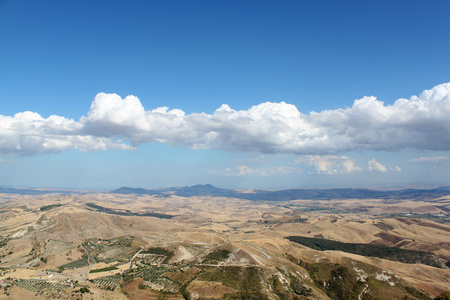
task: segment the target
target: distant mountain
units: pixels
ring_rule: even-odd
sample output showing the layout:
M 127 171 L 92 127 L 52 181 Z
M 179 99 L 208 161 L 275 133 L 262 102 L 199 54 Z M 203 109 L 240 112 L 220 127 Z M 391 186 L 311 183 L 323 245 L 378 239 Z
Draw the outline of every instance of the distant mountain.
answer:
M 122 194 L 127 194 L 146 195 L 162 195 L 162 193 L 156 190 L 151 190 L 140 188 L 121 187 L 121 188 L 115 190 L 109 193 Z
M 392 200 L 416 199 L 414 200 L 435 199 L 450 195 L 450 190 L 449 186 L 445 186 L 431 189 L 410 189 L 388 190 L 354 189 L 350 188 L 330 189 L 292 189 L 269 191 L 271 190 L 255 190 L 251 193 L 235 190 L 218 188 L 210 184 L 201 184 L 187 187 L 176 187 L 156 189 L 151 189 L 123 187 L 110 192 L 116 194 L 153 195 L 155 196 L 166 197 L 173 195 L 184 197 L 201 196 L 226 197 L 256 201 L 279 201 L 302 200 L 360 199 L 366 199 L 370 198 Z M 28 188 L 8 188 L 0 187 L 0 193 L 8 194 L 29 195 L 40 195 L 52 193 L 57 194 L 72 194 L 77 192 L 65 190 L 47 190 Z
M 196 196 L 210 196 L 233 197 L 241 193 L 239 193 L 233 190 L 230 190 L 218 188 L 210 184 L 203 185 L 196 185 L 189 187 L 185 187 L 173 188 L 169 189 L 174 193 L 179 196 L 185 197 Z
M 352 189 L 351 188 L 331 189 L 291 189 L 274 191 L 262 190 L 256 190 L 252 193 L 244 193 L 239 191 L 219 188 L 209 184 L 203 185 L 196 185 L 189 187 L 175 187 L 155 190 L 138 188 L 123 187 L 113 191 L 110 193 L 167 196 L 174 195 L 183 197 L 200 196 L 227 197 L 257 201 L 278 201 L 301 200 L 309 200 L 354 199 L 366 199 L 370 198 L 399 200 L 404 199 L 434 199 L 450 195 L 450 189 L 413 189 L 391 190 Z
M 29 195 L 39 195 L 52 193 L 61 194 L 71 194 L 76 192 L 71 192 L 59 190 L 41 190 L 29 188 L 6 188 L 0 187 L 0 193 L 8 194 Z
M 242 194 L 236 191 L 218 188 L 210 184 L 200 185 L 201 184 L 188 187 L 175 187 L 160 189 L 148 189 L 138 188 L 122 187 L 109 193 L 122 194 L 151 195 L 166 196 L 175 195 L 184 197 L 199 196 L 211 196 L 234 197 Z

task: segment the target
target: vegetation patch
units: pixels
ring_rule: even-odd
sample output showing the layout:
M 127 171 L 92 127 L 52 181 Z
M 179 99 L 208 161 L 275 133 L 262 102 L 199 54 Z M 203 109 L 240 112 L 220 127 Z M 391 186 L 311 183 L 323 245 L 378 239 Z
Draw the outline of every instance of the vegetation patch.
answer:
M 148 248 L 140 252 L 142 254 L 151 254 L 162 255 L 166 256 L 166 257 L 162 263 L 165 264 L 167 264 L 170 259 L 174 256 L 174 252 L 170 251 L 160 247 L 151 247 L 153 248 Z
M 242 300 L 240 299 L 249 300 L 262 300 L 269 299 L 267 296 L 259 292 L 243 291 L 239 291 L 241 292 L 231 294 L 227 294 L 222 297 L 221 299 L 226 300 Z
M 54 282 L 49 282 L 44 280 L 34 279 L 20 279 L 22 280 L 16 282 L 15 284 L 19 287 L 27 290 L 33 292 L 41 294 L 41 295 L 50 296 L 63 290 L 71 287 L 68 283 Z
M 319 286 L 324 287 L 323 289 L 331 299 L 357 299 L 357 296 L 363 291 L 365 284 L 361 281 L 359 281 L 355 275 L 347 268 L 343 266 L 337 264 L 333 266 L 332 264 L 326 264 L 326 266 L 320 266 L 317 270 L 321 268 L 329 268 L 323 273 L 328 273 L 326 277 L 318 275 L 321 273 L 312 274 L 314 275 L 312 277 Z
M 420 263 L 440 268 L 444 267 L 445 262 L 441 261 L 438 257 L 431 253 L 426 252 L 402 249 L 398 248 L 379 245 L 369 244 L 341 243 L 343 242 L 334 241 L 322 238 L 313 238 L 298 236 L 290 236 L 286 238 L 291 241 L 319 251 L 334 250 L 365 256 L 374 257 L 407 263 Z
M 142 278 L 143 280 L 139 286 L 139 289 L 143 289 L 148 288 L 163 293 L 179 293 L 181 287 L 180 283 L 166 275 L 172 271 L 180 271 L 175 267 L 171 266 L 167 266 L 161 267 L 142 267 L 125 272 L 122 274 L 124 282 L 132 281 L 133 279 Z
M 288 221 L 285 223 L 304 223 L 308 220 L 305 218 L 304 218 L 298 217 L 300 218 L 295 218 Z
M 224 285 L 228 286 L 237 290 L 243 291 L 249 295 L 254 294 L 260 294 L 260 291 L 264 290 L 262 283 L 262 271 L 260 268 L 252 267 L 242 267 L 229 266 L 225 267 L 212 267 L 207 269 L 197 277 L 198 280 L 209 281 L 213 281 L 220 282 Z M 234 299 L 233 297 L 228 299 Z M 249 299 L 254 299 L 252 298 L 246 298 Z
M 136 270 L 126 273 L 128 276 L 136 278 L 141 278 L 145 280 L 146 281 L 156 281 L 161 276 L 169 271 L 170 271 L 170 269 L 165 267 L 148 267 L 146 268 L 140 268 Z
M 109 214 L 125 216 L 146 216 L 159 218 L 164 219 L 170 219 L 174 217 L 173 215 L 169 215 L 165 214 L 152 212 L 142 213 L 135 213 L 128 210 L 117 210 L 104 207 L 97 205 L 93 203 L 87 203 L 86 206 L 87 206 L 101 212 Z
M 405 288 L 408 293 L 414 297 L 421 300 L 427 300 L 431 298 L 425 293 L 420 290 L 411 287 L 407 287 Z
M 327 262 L 307 263 L 288 254 L 285 256 L 291 261 L 301 266 L 308 272 L 316 287 L 321 289 L 332 299 L 425 299 L 432 299 L 429 295 L 413 287 L 409 286 L 396 275 L 366 264 L 360 262 L 348 261 L 341 264 L 335 264 Z M 299 285 L 299 289 L 295 289 L 292 283 L 296 282 L 291 280 L 291 288 L 297 294 L 303 295 L 311 291 Z M 414 298 L 405 297 L 410 294 Z
M 110 266 L 112 267 L 107 267 L 98 269 L 94 269 L 89 272 L 91 273 L 97 273 L 109 271 L 113 270 L 117 270 L 118 268 L 114 266 Z
M 96 285 L 99 286 L 108 290 L 114 290 L 118 284 L 122 279 L 122 277 L 120 276 L 104 276 L 106 277 L 97 278 L 91 281 Z
M 40 207 L 40 211 L 45 211 L 50 210 L 54 208 L 62 206 L 62 204 L 54 204 L 52 205 L 48 205 Z
M 3 237 L 0 237 L 0 248 L 1 248 L 5 246 L 6 246 L 6 245 L 8 241 L 8 239 L 4 239 Z
M 195 267 L 190 267 L 186 269 L 184 268 L 180 270 L 175 270 L 175 271 L 164 274 L 164 276 L 177 282 L 185 287 L 186 287 L 188 283 L 192 281 L 201 271 L 202 270 L 198 268 L 194 266 Z
M 58 268 L 59 271 L 64 271 L 64 270 L 81 268 L 87 266 L 88 266 L 87 258 L 84 257 L 80 259 L 60 266 Z
M 231 252 L 227 250 L 216 250 L 208 254 L 204 257 L 202 262 L 205 264 L 216 264 L 222 261 L 226 260 Z
M 93 264 L 101 262 L 105 263 L 120 262 L 124 263 L 129 262 L 132 257 L 138 250 L 138 243 L 132 243 L 137 239 L 132 236 L 123 236 L 113 239 L 105 240 L 94 238 L 85 240 L 79 248 L 80 251 L 89 253 L 89 262 Z M 59 271 L 70 269 L 74 269 L 88 266 L 87 253 L 86 253 L 79 259 L 58 267 Z
M 136 238 L 132 236 L 124 236 L 116 238 L 107 240 L 103 240 L 94 238 L 86 240 L 83 244 L 83 248 L 89 252 L 90 258 L 90 263 L 95 263 L 99 262 L 110 263 L 117 261 L 125 263 L 129 261 L 133 255 L 137 252 L 138 244 L 132 242 L 136 240 Z

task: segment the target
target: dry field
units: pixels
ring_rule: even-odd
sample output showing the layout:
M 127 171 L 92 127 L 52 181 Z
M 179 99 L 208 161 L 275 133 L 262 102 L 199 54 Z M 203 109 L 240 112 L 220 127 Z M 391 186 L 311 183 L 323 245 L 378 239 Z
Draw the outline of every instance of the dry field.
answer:
M 336 283 L 333 278 L 344 272 L 350 281 L 340 282 L 343 286 L 352 281 L 354 285 L 347 290 L 355 299 L 394 298 L 401 295 L 414 299 L 431 299 L 450 290 L 450 269 L 446 267 L 439 268 L 423 264 L 413 264 L 337 251 L 319 251 L 292 242 L 284 237 L 295 236 L 322 238 L 340 242 L 379 245 L 433 253 L 444 263 L 450 260 L 450 226 L 446 213 L 450 208 L 450 197 L 429 201 L 367 199 L 363 200 L 299 200 L 279 202 L 263 202 L 217 197 L 167 197 L 98 193 L 94 194 L 70 195 L 47 194 L 35 196 L 0 194 L 0 280 L 13 286 L 0 289 L 0 299 L 55 299 L 176 299 L 189 298 L 236 299 L 261 296 L 270 299 L 339 299 L 340 295 L 327 293 Z M 142 216 L 147 213 L 163 214 L 159 217 Z

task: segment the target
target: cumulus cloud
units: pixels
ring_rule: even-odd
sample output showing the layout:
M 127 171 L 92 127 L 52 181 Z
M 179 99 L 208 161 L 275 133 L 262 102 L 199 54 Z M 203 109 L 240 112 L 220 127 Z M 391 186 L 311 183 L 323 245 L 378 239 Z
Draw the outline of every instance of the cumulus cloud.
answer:
M 24 112 L 11 116 L 0 116 L 0 153 L 33 154 L 63 151 L 71 149 L 88 150 L 104 150 L 110 148 L 130 149 L 144 143 L 162 143 L 194 149 L 216 149 L 243 152 L 278 153 L 290 153 L 308 155 L 331 155 L 350 151 L 381 150 L 391 151 L 410 148 L 420 150 L 449 151 L 450 146 L 450 82 L 435 87 L 409 99 L 399 99 L 392 105 L 387 105 L 373 97 L 364 97 L 355 101 L 351 107 L 347 108 L 302 114 L 293 104 L 268 102 L 253 106 L 247 110 L 236 111 L 224 104 L 212 114 L 200 113 L 186 114 L 181 110 L 162 107 L 146 111 L 136 96 L 128 96 L 123 99 L 115 94 L 99 93 L 95 98 L 88 113 L 77 121 L 60 116 L 51 116 L 45 119 L 35 112 Z
M 372 171 L 382 172 L 383 173 L 388 171 L 388 168 L 378 162 L 374 159 L 370 160 L 368 164 L 369 164 L 369 170 Z
M 326 174 L 330 175 L 337 174 L 349 173 L 357 171 L 363 171 L 360 167 L 356 166 L 355 161 L 345 156 L 313 156 L 309 155 L 307 156 L 303 156 L 295 160 L 295 164 L 304 164 L 308 165 L 313 166 L 318 174 Z
M 77 149 L 82 151 L 93 150 L 105 150 L 109 148 L 129 149 L 130 147 L 113 139 L 102 136 L 89 135 L 82 132 L 84 127 L 82 123 L 62 117 L 53 115 L 45 119 L 38 114 L 33 112 L 25 111 L 27 112 L 17 113 L 13 117 L 0 115 L 0 153 L 5 154 L 13 153 L 20 154 L 34 154 L 65 151 L 63 150 Z
M 299 157 L 287 166 L 266 166 L 250 167 L 247 165 L 240 164 L 233 167 L 226 168 L 225 176 L 245 176 L 249 175 L 256 176 L 279 176 L 296 173 L 299 174 L 315 174 L 328 175 L 347 174 L 357 172 L 379 172 L 383 173 L 390 172 L 402 172 L 401 168 L 397 166 L 387 166 L 383 165 L 374 159 L 357 164 L 356 160 L 350 158 L 345 156 L 326 155 L 322 156 L 318 155 L 306 155 Z
M 250 175 L 255 173 L 255 170 L 250 167 L 246 165 L 237 165 L 232 168 L 230 167 L 226 168 L 225 176 L 243 176 Z
M 237 175 L 240 176 L 242 176 L 252 174 L 254 173 L 254 170 L 248 166 L 244 165 L 240 165 L 236 166 L 236 167 L 239 171 Z

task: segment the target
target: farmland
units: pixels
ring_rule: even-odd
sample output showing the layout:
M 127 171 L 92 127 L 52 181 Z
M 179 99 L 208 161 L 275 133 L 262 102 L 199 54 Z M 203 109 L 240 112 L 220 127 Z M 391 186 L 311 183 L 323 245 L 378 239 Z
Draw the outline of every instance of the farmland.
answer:
M 425 216 L 429 211 L 438 214 L 441 208 L 450 207 L 450 197 L 433 200 L 349 199 L 278 200 L 256 202 L 252 200 L 209 196 L 139 195 L 104 193 L 75 195 L 43 194 L 20 195 L 0 197 L 3 207 L 0 213 L 0 226 L 3 230 L 0 240 L 0 277 L 4 286 L 0 298 L 27 293 L 41 299 L 76 299 L 82 297 L 96 299 L 134 299 L 140 295 L 173 299 L 255 299 L 394 299 L 398 298 L 419 299 L 432 299 L 448 292 L 450 249 L 450 228 L 444 222 L 438 223 Z M 172 216 L 168 219 L 149 212 Z M 385 217 L 395 211 L 399 216 Z M 128 213 L 118 215 L 110 210 Z

